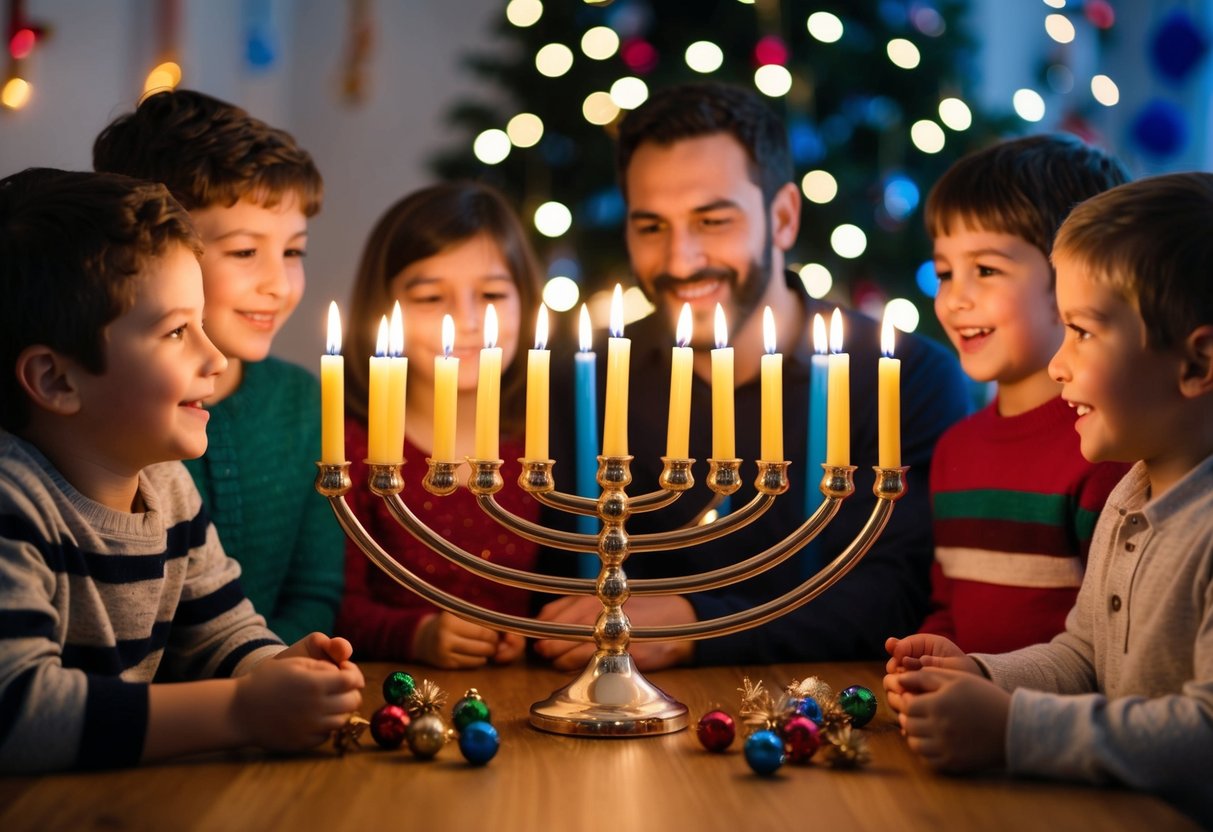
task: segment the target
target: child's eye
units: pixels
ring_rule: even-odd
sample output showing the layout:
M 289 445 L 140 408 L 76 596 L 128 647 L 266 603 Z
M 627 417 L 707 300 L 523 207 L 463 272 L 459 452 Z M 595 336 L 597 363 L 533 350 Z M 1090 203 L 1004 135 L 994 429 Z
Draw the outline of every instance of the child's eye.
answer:
M 442 302 L 442 297 L 437 295 L 432 295 L 430 296 L 412 296 L 407 299 L 407 303 L 412 304 L 432 304 Z
M 1075 340 L 1081 341 L 1086 340 L 1090 337 L 1091 333 L 1076 325 L 1072 324 L 1066 324 L 1067 328 L 1074 334 Z
M 169 332 L 167 336 L 169 339 L 180 340 L 184 338 L 189 325 L 185 324 L 178 327 Z
M 998 270 L 992 267 L 978 265 L 977 268 L 979 276 L 986 277 L 998 274 Z
M 249 249 L 242 249 L 230 251 L 228 252 L 228 256 L 240 259 L 249 259 L 256 255 L 256 249 L 251 248 Z
M 952 277 L 952 272 L 936 267 L 936 276 L 939 282 L 949 281 Z
M 503 290 L 501 291 L 487 291 L 483 293 L 483 298 L 488 301 L 503 301 L 509 297 L 509 293 Z
M 305 258 L 307 254 L 306 250 L 297 248 L 286 249 L 285 256 L 289 258 Z

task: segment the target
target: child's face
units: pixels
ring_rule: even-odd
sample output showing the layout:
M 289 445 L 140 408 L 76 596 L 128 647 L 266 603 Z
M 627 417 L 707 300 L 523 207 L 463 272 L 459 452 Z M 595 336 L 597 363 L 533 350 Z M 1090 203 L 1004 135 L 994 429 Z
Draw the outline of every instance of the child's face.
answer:
M 1018 383 L 1046 376 L 1047 363 L 1062 341 L 1063 332 L 1051 290 L 1052 273 L 1045 255 L 1031 243 L 1015 235 L 981 230 L 954 223 L 951 234 L 934 239 L 934 262 L 940 281 L 935 303 L 936 314 L 956 349 L 965 372 L 978 382 L 998 381 L 1001 395 Z
M 206 247 L 201 263 L 206 295 L 205 319 L 208 334 L 225 356 L 246 362 L 263 360 L 269 353 L 273 338 L 297 306 L 305 286 L 303 261 L 307 243 L 307 220 L 302 211 L 297 194 L 289 193 L 273 208 L 243 198 L 231 207 L 213 206 L 190 212 Z
M 452 315 L 455 326 L 454 356 L 460 358 L 459 388 L 463 391 L 476 390 L 479 351 L 484 345 L 484 321 L 486 308 L 490 303 L 494 306 L 498 321 L 497 346 L 502 348 L 502 367 L 508 366 L 517 351 L 522 310 L 518 290 L 497 244 L 488 234 L 481 234 L 461 243 L 457 243 L 433 256 L 410 264 L 392 280 L 395 297 L 401 301 L 405 327 L 405 353 L 410 357 L 410 378 L 424 384 L 432 384 L 434 356 L 442 354 L 441 324 L 444 314 Z
M 1176 445 L 1171 417 L 1182 402 L 1177 382 L 1180 363 L 1178 356 L 1148 347 L 1145 326 L 1135 306 L 1101 282 L 1092 279 L 1084 267 L 1061 256 L 1056 259 L 1058 308 L 1068 330 L 1062 345 L 1050 363 L 1050 374 L 1063 384 L 1062 395 L 1079 414 L 1074 427 L 1080 436 L 1081 453 L 1089 461 L 1152 461 L 1163 449 Z
M 156 462 L 199 457 L 207 448 L 206 426 L 209 416 L 200 403 L 213 394 L 216 376 L 226 367 L 226 360 L 202 331 L 203 283 L 198 261 L 191 250 L 176 244 L 162 257 L 148 263 L 139 277 L 134 305 L 105 328 L 106 370 L 102 375 L 78 374 L 81 406 L 77 423 L 84 439 L 102 450 L 114 469 L 131 473 Z

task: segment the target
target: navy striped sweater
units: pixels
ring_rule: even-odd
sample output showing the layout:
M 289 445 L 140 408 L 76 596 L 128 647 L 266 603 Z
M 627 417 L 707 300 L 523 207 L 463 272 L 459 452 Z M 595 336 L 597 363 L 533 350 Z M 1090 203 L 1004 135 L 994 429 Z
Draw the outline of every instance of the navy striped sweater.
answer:
M 0 771 L 22 772 L 129 765 L 139 761 L 146 734 L 149 684 L 239 675 L 283 647 L 243 594 L 239 584 L 239 565 L 225 555 L 188 473 L 177 461 L 150 466 L 141 473 L 139 487 L 147 511 L 140 513 L 115 512 L 77 492 L 33 445 L 0 430 Z

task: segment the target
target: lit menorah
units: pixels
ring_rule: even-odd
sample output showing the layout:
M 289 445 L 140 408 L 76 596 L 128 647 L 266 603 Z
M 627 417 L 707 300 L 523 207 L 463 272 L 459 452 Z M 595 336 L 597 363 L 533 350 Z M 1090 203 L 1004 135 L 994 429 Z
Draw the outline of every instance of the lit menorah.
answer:
M 552 732 L 584 736 L 635 736 L 670 733 L 687 726 L 687 708 L 644 679 L 627 651 L 630 642 L 713 638 L 761 625 L 807 603 L 845 576 L 866 554 L 886 526 L 894 504 L 906 491 L 905 467 L 900 467 L 895 395 L 884 396 L 887 386 L 896 394 L 896 364 L 880 368 L 892 381 L 881 386 L 881 459 L 875 470 L 873 511 L 853 540 L 818 572 L 784 594 L 748 609 L 716 618 L 669 626 L 632 626 L 624 609 L 629 597 L 706 591 L 740 582 L 794 556 L 829 524 L 854 488 L 854 466 L 832 459 L 846 443 L 831 424 L 831 439 L 820 487 L 824 500 L 802 524 L 777 544 L 726 567 L 683 577 L 629 580 L 623 567 L 630 554 L 693 546 L 725 536 L 761 517 L 787 488 L 788 461 L 758 460 L 755 497 L 739 509 L 708 523 L 630 537 L 625 528 L 631 514 L 661 510 L 694 486 L 691 457 L 664 456 L 658 491 L 629 496 L 631 456 L 626 453 L 626 398 L 628 345 L 613 321 L 608 368 L 603 454 L 598 456 L 597 482 L 602 491 L 596 500 L 554 490 L 553 460 L 532 458 L 530 441 L 518 483 L 546 507 L 599 519 L 598 535 L 561 531 L 519 517 L 503 508 L 494 496 L 503 486 L 492 418 L 481 431 L 481 413 L 499 408 L 494 396 L 485 394 L 483 353 L 477 403 L 477 447 L 466 482 L 482 510 L 503 527 L 541 546 L 581 553 L 596 552 L 601 565 L 597 579 L 561 577 L 512 568 L 487 561 L 450 543 L 422 522 L 402 500 L 401 460 L 382 462 L 374 458 L 376 424 L 371 425 L 372 445 L 368 487 L 383 499 L 393 516 L 410 534 L 433 551 L 474 574 L 499 583 L 536 592 L 595 596 L 603 608 L 594 625 L 551 622 L 489 610 L 432 586 L 385 551 L 355 517 L 344 497 L 352 485 L 341 442 L 327 429 L 315 486 L 328 499 L 344 532 L 376 566 L 393 579 L 441 609 L 481 625 L 529 637 L 594 642 L 596 650 L 585 669 L 570 683 L 530 708 L 530 721 L 535 727 Z M 713 456 L 729 457 L 708 459 L 707 487 L 721 498 L 739 490 L 741 460 L 731 456 L 731 442 L 714 443 Z M 426 492 L 441 497 L 458 489 L 460 460 L 427 457 Z M 341 389 L 339 344 L 330 336 L 330 351 L 322 368 L 326 428 L 341 416 L 331 405 Z M 404 434 L 401 417 L 397 441 L 388 429 L 383 448 L 401 448 Z M 782 455 L 782 443 L 764 437 L 763 454 Z M 403 390 L 403 377 L 391 382 L 385 366 L 382 387 Z M 377 406 L 373 371 L 371 417 L 387 406 Z M 731 354 L 728 350 L 728 398 L 732 396 Z M 528 439 L 532 399 L 528 394 Z M 482 406 L 482 398 L 493 398 L 492 407 Z M 673 385 L 679 372 L 676 352 Z

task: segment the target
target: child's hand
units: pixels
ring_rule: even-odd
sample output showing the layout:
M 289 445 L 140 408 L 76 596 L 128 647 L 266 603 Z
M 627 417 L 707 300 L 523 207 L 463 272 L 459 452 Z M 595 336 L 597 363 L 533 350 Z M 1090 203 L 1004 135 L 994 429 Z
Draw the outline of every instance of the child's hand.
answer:
M 313 632 L 298 641 L 276 655 L 279 659 L 296 657 L 317 659 L 323 661 L 330 661 L 339 667 L 351 659 L 353 652 L 352 645 L 346 639 L 339 637 L 331 637 L 319 632 Z
M 491 661 L 496 664 L 506 664 L 514 662 L 522 656 L 525 649 L 525 638 L 517 634 L 505 632 L 500 632 L 496 653 Z
M 339 668 L 329 655 L 322 659 L 279 654 L 277 660 L 262 662 L 250 672 L 238 678 L 232 716 L 238 732 L 246 743 L 276 751 L 298 751 L 320 744 L 345 723 L 349 715 L 360 707 L 364 681 L 361 671 L 352 663 L 345 660 Z M 310 636 L 288 649 L 294 649 L 314 638 Z
M 909 746 L 929 764 L 939 769 L 956 772 L 997 768 L 1005 765 L 1005 737 L 1012 696 L 989 680 L 961 671 L 931 668 L 899 674 L 903 705 L 899 720 Z
M 500 650 L 511 660 L 521 653 L 521 647 L 508 646 L 502 649 L 498 631 L 469 622 L 444 611 L 431 616 L 421 623 L 414 637 L 413 654 L 417 660 L 436 667 L 450 669 L 461 669 L 481 667 L 491 659 L 496 660 Z
M 897 714 L 902 712 L 902 688 L 898 676 L 908 671 L 920 670 L 925 667 L 938 667 L 982 675 L 975 661 L 970 658 L 951 641 L 941 636 L 930 634 L 915 634 L 902 639 L 890 638 L 885 641 L 885 649 L 891 656 L 886 665 L 884 684 L 888 704 Z

